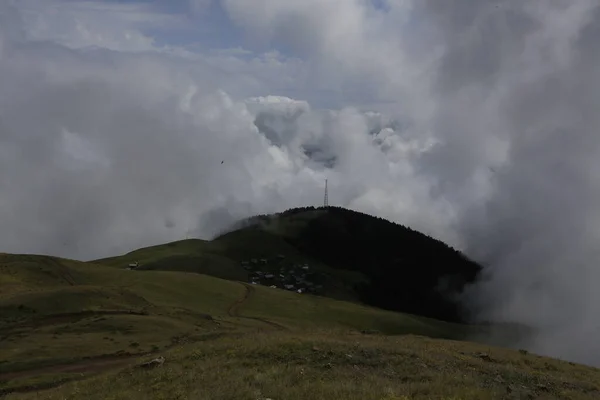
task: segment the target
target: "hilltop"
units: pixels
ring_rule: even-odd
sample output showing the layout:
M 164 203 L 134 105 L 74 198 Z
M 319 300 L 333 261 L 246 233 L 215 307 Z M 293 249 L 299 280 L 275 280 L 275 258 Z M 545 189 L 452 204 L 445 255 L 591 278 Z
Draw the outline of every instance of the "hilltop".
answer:
M 193 239 L 140 249 L 122 256 L 99 260 L 94 262 L 126 268 L 133 262 L 139 262 L 138 270 L 172 270 L 202 273 L 225 279 L 238 280 L 309 292 L 338 299 L 358 302 L 384 309 L 409 313 L 448 321 L 461 322 L 462 311 L 454 296 L 467 284 L 475 280 L 482 267 L 445 243 L 404 226 L 362 213 L 338 207 L 316 208 L 294 208 L 277 214 L 255 216 L 239 222 L 232 230 L 210 241 Z

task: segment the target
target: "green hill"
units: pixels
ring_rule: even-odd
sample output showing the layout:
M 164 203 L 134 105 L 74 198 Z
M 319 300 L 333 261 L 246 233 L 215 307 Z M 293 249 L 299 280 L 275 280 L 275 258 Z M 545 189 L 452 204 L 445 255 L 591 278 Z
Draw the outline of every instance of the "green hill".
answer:
M 0 358 L 0 381 L 19 371 L 36 370 L 47 365 L 66 364 L 99 358 L 121 360 L 125 357 L 140 355 L 168 348 L 175 343 L 200 340 L 208 334 L 278 327 L 285 329 L 304 328 L 374 330 L 390 334 L 412 332 L 431 336 L 461 339 L 468 333 L 466 327 L 408 316 L 317 296 L 302 296 L 295 293 L 220 279 L 204 275 L 161 271 L 133 271 L 45 256 L 0 254 L 0 332 L 3 352 Z M 12 379 L 0 385 L 14 386 Z
M 439 241 L 406 227 L 375 217 L 338 207 L 318 208 L 295 208 L 279 214 L 257 216 L 240 222 L 235 229 L 211 241 L 187 240 L 137 250 L 120 257 L 96 260 L 97 263 L 125 268 L 132 262 L 139 262 L 142 269 L 196 272 L 226 279 L 249 281 L 257 271 L 274 275 L 273 282 L 258 278 L 263 284 L 281 286 L 294 283 L 296 289 L 300 280 L 310 282 L 302 288 L 327 297 L 358 302 L 394 311 L 400 311 L 448 321 L 461 322 L 461 307 L 454 300 L 465 284 L 474 281 L 481 267 L 454 249 Z M 302 271 L 299 267 L 307 263 L 309 271 Z M 241 262 L 256 261 L 245 268 Z M 307 275 L 297 280 L 298 274 Z
M 10 399 L 331 399 L 427 399 L 431 398 L 476 399 L 533 398 L 595 399 L 600 393 L 600 370 L 483 344 L 462 342 L 474 335 L 485 336 L 486 328 L 472 327 L 378 309 L 354 303 L 222 279 L 200 274 L 166 271 L 136 271 L 45 256 L 0 254 L 0 395 Z M 164 365 L 154 369 L 140 368 L 140 364 L 159 356 L 164 357 Z M 193 241 L 176 244 L 175 248 L 199 245 Z

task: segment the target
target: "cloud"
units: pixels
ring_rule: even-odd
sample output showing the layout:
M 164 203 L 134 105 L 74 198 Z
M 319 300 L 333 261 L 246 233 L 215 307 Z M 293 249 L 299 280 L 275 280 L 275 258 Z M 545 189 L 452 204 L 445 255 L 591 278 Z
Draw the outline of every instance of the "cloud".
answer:
M 592 338 L 597 334 L 600 320 L 595 316 L 600 300 L 591 284 L 599 278 L 597 244 L 600 239 L 595 210 L 600 195 L 598 182 L 599 118 L 594 111 L 600 104 L 599 88 L 600 76 L 592 66 L 597 64 L 599 51 L 590 44 L 599 38 L 600 10 L 595 2 L 480 2 L 474 8 L 472 3 L 457 1 L 450 7 L 432 1 L 421 3 L 422 12 L 435 16 L 446 51 L 440 63 L 435 84 L 439 107 L 435 122 L 436 130 L 447 144 L 428 155 L 427 168 L 440 174 L 439 190 L 448 198 L 462 198 L 455 190 L 466 190 L 469 198 L 477 199 L 468 188 L 476 187 L 474 172 L 487 164 L 491 167 L 487 187 L 477 202 L 460 202 L 460 231 L 468 244 L 467 251 L 487 263 L 486 280 L 474 288 L 472 293 L 480 318 L 531 325 L 538 333 L 526 343 L 533 351 L 598 364 L 600 351 Z M 444 165 L 452 165 L 445 173 L 439 173 Z
M 146 30 L 166 28 L 185 24 L 185 20 L 175 16 L 156 12 L 149 6 L 142 3 L 106 3 L 94 1 L 56 1 L 24 0 L 19 3 L 19 9 L 27 30 L 29 38 L 35 40 L 51 40 L 72 48 L 99 47 L 119 51 L 136 52 L 153 50 L 156 46 L 152 37 L 145 33 Z
M 190 0 L 191 7 L 193 12 L 201 14 L 207 12 L 211 6 L 215 2 L 212 0 Z
M 328 176 L 332 185 L 332 202 L 339 204 L 361 203 L 374 210 L 382 193 L 374 188 L 366 201 L 368 169 L 374 168 L 384 174 L 378 179 L 390 187 L 393 177 L 385 175 L 391 166 L 379 158 L 382 153 L 369 135 L 375 118 L 353 108 L 337 110 L 313 110 L 306 101 L 273 94 L 278 84 L 303 66 L 294 58 L 280 58 L 272 53 L 253 57 L 214 53 L 183 54 L 175 52 L 126 50 L 105 42 L 94 43 L 95 48 L 76 46 L 80 30 L 70 31 L 68 40 L 47 30 L 47 38 L 32 23 L 22 23 L 29 40 L 14 43 L 13 55 L 2 62 L 1 117 L 2 171 L 13 171 L 1 181 L 3 195 L 0 220 L 12 229 L 5 232 L 2 242 L 6 251 L 48 253 L 85 259 L 113 254 L 144 245 L 183 238 L 190 233 L 208 238 L 235 218 L 321 202 L 323 180 Z M 104 6 L 91 3 L 72 12 L 89 12 L 88 19 Z M 151 11 L 144 9 L 141 17 L 127 17 L 136 23 Z M 259 87 L 264 95 L 251 96 Z M 347 175 L 355 175 L 351 181 L 345 182 Z M 32 2 L 26 12 L 34 12 Z M 57 3 L 59 10 L 68 5 Z M 112 15 L 112 5 L 105 14 Z M 133 30 L 137 24 L 125 26 Z
M 207 19 L 216 7 L 230 18 L 222 29 L 243 30 L 246 41 L 225 48 L 166 43 L 167 33 L 195 32 L 187 15 L 164 12 L 144 3 L 30 1 L 0 4 L 0 181 L 0 241 L 4 251 L 46 253 L 85 259 L 110 255 L 191 235 L 211 238 L 238 218 L 321 202 L 324 179 L 329 178 L 331 204 L 346 206 L 403 223 L 451 243 L 486 264 L 485 278 L 466 293 L 475 319 L 526 324 L 537 332 L 522 345 L 542 353 L 595 364 L 600 363 L 600 350 L 594 342 L 600 321 L 595 312 L 600 302 L 593 285 L 599 276 L 597 246 L 600 234 L 595 210 L 600 199 L 599 74 L 600 7 L 593 0 L 532 2 L 511 1 L 368 1 L 223 0 L 215 3 L 195 2 L 196 11 Z

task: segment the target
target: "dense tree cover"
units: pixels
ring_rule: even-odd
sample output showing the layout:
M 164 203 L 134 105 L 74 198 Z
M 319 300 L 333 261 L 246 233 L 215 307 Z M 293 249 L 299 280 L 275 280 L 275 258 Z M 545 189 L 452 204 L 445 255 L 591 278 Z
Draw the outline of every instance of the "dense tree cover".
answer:
M 416 314 L 449 321 L 462 321 L 459 304 L 452 298 L 463 289 L 465 284 L 474 281 L 481 269 L 480 265 L 470 260 L 460 252 L 444 243 L 412 229 L 377 217 L 339 207 L 304 207 L 291 209 L 275 215 L 258 215 L 246 221 L 251 225 L 276 221 L 283 227 L 294 226 L 293 234 L 282 233 L 286 241 L 305 254 L 335 268 L 362 272 L 370 282 L 361 284 L 355 289 L 363 302 L 377 307 Z

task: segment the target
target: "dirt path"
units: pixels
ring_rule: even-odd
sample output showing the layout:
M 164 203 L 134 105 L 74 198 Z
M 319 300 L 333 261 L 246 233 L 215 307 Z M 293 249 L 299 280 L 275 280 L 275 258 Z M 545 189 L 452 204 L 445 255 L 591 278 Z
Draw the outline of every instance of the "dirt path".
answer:
M 6 381 L 14 379 L 21 379 L 44 374 L 77 373 L 96 372 L 127 364 L 130 360 L 144 356 L 146 354 L 136 354 L 132 355 L 128 354 L 126 355 L 104 356 L 63 364 L 57 364 L 33 369 L 11 372 L 0 373 L 0 381 Z
M 41 317 L 7 326 L 0 326 L 0 334 L 8 335 L 13 331 L 26 328 L 37 328 L 49 325 L 52 325 L 64 323 L 72 323 L 87 318 L 96 317 L 100 317 L 108 315 L 127 315 L 146 316 L 149 314 L 143 311 L 127 310 L 89 310 L 85 311 L 71 313 L 55 314 Z
M 257 317 L 240 317 L 242 318 L 255 320 L 259 321 L 279 330 L 288 330 L 288 328 L 284 326 L 269 320 L 263 318 Z
M 74 279 L 70 273 L 69 268 L 61 263 L 55 258 L 49 258 L 49 261 L 56 267 L 59 272 L 60 276 L 71 286 L 77 285 Z
M 83 360 L 66 364 L 57 364 L 39 368 L 12 372 L 0 373 L 0 381 L 7 382 L 14 379 L 26 379 L 32 377 L 38 377 L 44 374 L 72 374 L 68 378 L 54 381 L 50 381 L 35 385 L 18 386 L 4 389 L 0 388 L 0 397 L 10 393 L 17 393 L 30 392 L 54 388 L 62 385 L 67 382 L 86 378 L 85 374 L 102 372 L 129 365 L 132 360 L 148 354 L 140 354 L 130 355 L 101 356 L 93 359 Z
M 232 317 L 248 319 L 259 321 L 272 327 L 281 330 L 287 330 L 288 328 L 284 326 L 260 317 L 253 317 L 243 316 L 239 315 L 239 310 L 248 300 L 254 293 L 255 289 L 252 285 L 244 283 L 240 283 L 245 287 L 245 293 L 241 298 L 237 300 L 229 307 L 228 311 L 228 315 Z
M 239 299 L 234 302 L 229 308 L 227 312 L 229 316 L 234 317 L 240 317 L 238 311 L 241 306 L 246 302 L 255 291 L 255 290 L 251 285 L 245 284 L 242 283 L 245 289 L 244 295 Z

